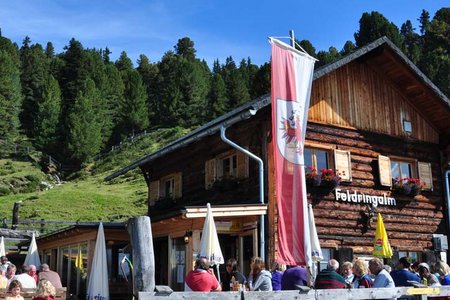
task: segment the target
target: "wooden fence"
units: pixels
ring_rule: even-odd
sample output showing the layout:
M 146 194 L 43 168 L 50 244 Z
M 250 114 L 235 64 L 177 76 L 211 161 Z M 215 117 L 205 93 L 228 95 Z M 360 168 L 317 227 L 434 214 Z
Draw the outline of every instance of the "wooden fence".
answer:
M 138 297 L 139 300 L 161 299 L 172 300 L 190 299 L 195 300 L 213 299 L 234 300 L 240 300 L 244 299 L 253 300 L 263 300 L 267 299 L 284 300 L 295 299 L 302 300 L 325 299 L 323 300 L 336 299 L 342 300 L 349 299 L 355 300 L 366 299 L 390 299 L 394 298 L 401 299 L 432 299 L 439 296 L 450 296 L 450 286 L 421 288 L 409 287 L 385 288 L 353 289 L 317 290 L 312 289 L 308 291 L 287 291 L 265 292 L 213 292 L 209 293 L 197 292 L 171 292 L 166 289 L 157 286 L 156 292 L 152 293 L 146 292 L 139 292 Z

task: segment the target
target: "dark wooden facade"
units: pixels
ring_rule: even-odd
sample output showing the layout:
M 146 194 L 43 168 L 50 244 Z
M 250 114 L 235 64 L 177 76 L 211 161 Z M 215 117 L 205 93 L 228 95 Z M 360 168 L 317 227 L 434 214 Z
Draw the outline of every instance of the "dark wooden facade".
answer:
M 383 38 L 332 64 L 315 71 L 312 89 L 305 146 L 312 149 L 319 149 L 330 153 L 329 167 L 333 169 L 338 162 L 332 160 L 333 150 L 345 150 L 348 155 L 351 178 L 340 185 L 341 190 L 375 196 L 395 197 L 396 205 L 390 206 L 382 205 L 374 206 L 338 201 L 333 192 L 324 194 L 308 193 L 308 202 L 313 205 L 318 233 L 322 247 L 331 250 L 331 255 L 335 255 L 339 250 L 351 248 L 353 255 L 370 256 L 373 248 L 374 230 L 377 211 L 382 214 L 391 244 L 395 251 L 418 252 L 433 250 L 432 240 L 433 234 L 448 234 L 448 216 L 443 174 L 449 168 L 450 102 L 389 40 Z M 265 161 L 265 202 L 268 206 L 266 221 L 266 258 L 271 262 L 277 258 L 277 213 L 274 189 L 273 153 L 270 100 L 267 95 L 207 124 L 201 128 L 110 176 L 109 180 L 136 167 L 141 167 L 149 187 L 149 212 L 155 237 L 182 238 L 183 232 L 193 230 L 195 239 L 187 245 L 190 264 L 197 249 L 195 244 L 199 239 L 202 220 L 190 220 L 181 212 L 185 206 L 205 206 L 208 201 L 213 207 L 222 205 L 239 206 L 258 203 L 258 165 L 253 159 L 248 160 L 236 151 L 237 170 L 231 181 L 219 176 L 223 170 L 216 167 L 212 173 L 208 162 L 220 163 L 223 157 L 235 150 L 221 140 L 217 132 L 221 124 L 228 128 L 227 136 Z M 413 177 L 419 177 L 418 166 L 426 164 L 432 188 L 414 197 L 394 193 L 391 187 L 381 183 L 380 157 L 411 161 Z M 227 121 L 243 114 L 248 108 L 259 108 L 256 115 L 228 126 Z M 230 220 L 242 223 L 247 220 L 236 217 L 226 217 L 220 216 L 216 220 Z M 173 192 L 169 198 L 161 189 L 172 187 Z M 222 231 L 223 234 L 242 234 L 244 230 L 236 232 Z M 410 123 L 412 130 L 405 130 L 404 120 Z M 173 183 L 164 181 L 168 174 L 172 176 Z M 246 219 L 259 222 L 254 214 Z M 215 179 L 210 186 L 208 178 L 214 175 Z M 167 186 L 161 185 L 161 179 Z

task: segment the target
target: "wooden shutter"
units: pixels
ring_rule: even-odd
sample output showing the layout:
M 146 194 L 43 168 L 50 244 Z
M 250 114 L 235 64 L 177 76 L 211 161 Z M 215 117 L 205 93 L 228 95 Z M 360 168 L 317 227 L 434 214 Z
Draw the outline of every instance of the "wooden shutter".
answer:
M 244 153 L 240 151 L 237 151 L 237 178 L 248 178 L 249 176 L 249 156 Z
M 352 180 L 351 160 L 351 156 L 349 151 L 339 150 L 335 149 L 334 151 L 335 169 L 341 178 L 342 181 L 347 182 L 351 182 Z
M 378 158 L 378 164 L 379 172 L 380 184 L 383 186 L 392 186 L 392 182 L 391 167 L 390 158 L 386 156 L 379 155 Z
M 432 191 L 433 189 L 433 185 L 432 174 L 431 165 L 430 163 L 422 162 L 418 162 L 418 170 L 419 178 L 423 183 L 424 181 L 425 185 L 423 188 L 423 190 L 428 190 Z
M 159 198 L 160 196 L 160 182 L 161 181 L 158 180 L 150 182 L 150 190 L 149 197 L 150 203 L 151 205 L 155 203 Z
M 205 189 L 207 190 L 211 188 L 213 184 L 216 179 L 216 159 L 211 159 L 205 162 Z
M 181 198 L 182 196 L 182 174 L 180 171 L 179 173 L 175 173 L 174 178 L 174 198 Z

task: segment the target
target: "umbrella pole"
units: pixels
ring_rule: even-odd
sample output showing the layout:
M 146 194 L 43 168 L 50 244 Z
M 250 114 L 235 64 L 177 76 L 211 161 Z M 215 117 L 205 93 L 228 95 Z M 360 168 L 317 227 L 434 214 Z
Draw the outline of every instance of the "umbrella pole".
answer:
M 219 265 L 220 264 L 216 264 L 217 271 L 217 275 L 219 284 L 221 284 L 220 276 Z

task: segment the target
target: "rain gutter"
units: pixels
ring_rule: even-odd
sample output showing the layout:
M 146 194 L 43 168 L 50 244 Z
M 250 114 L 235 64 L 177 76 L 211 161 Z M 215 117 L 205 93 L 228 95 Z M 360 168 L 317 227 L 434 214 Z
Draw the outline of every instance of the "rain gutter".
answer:
M 262 159 L 246 149 L 238 145 L 226 137 L 226 126 L 222 125 L 220 129 L 221 135 L 221 139 L 226 143 L 230 145 L 234 148 L 242 152 L 255 160 L 259 163 L 259 176 L 260 182 L 259 186 L 260 190 L 259 192 L 260 198 L 260 203 L 264 205 L 264 165 Z M 260 215 L 260 255 L 265 261 L 265 228 L 264 215 Z M 249 112 L 252 116 L 257 112 L 251 109 Z

